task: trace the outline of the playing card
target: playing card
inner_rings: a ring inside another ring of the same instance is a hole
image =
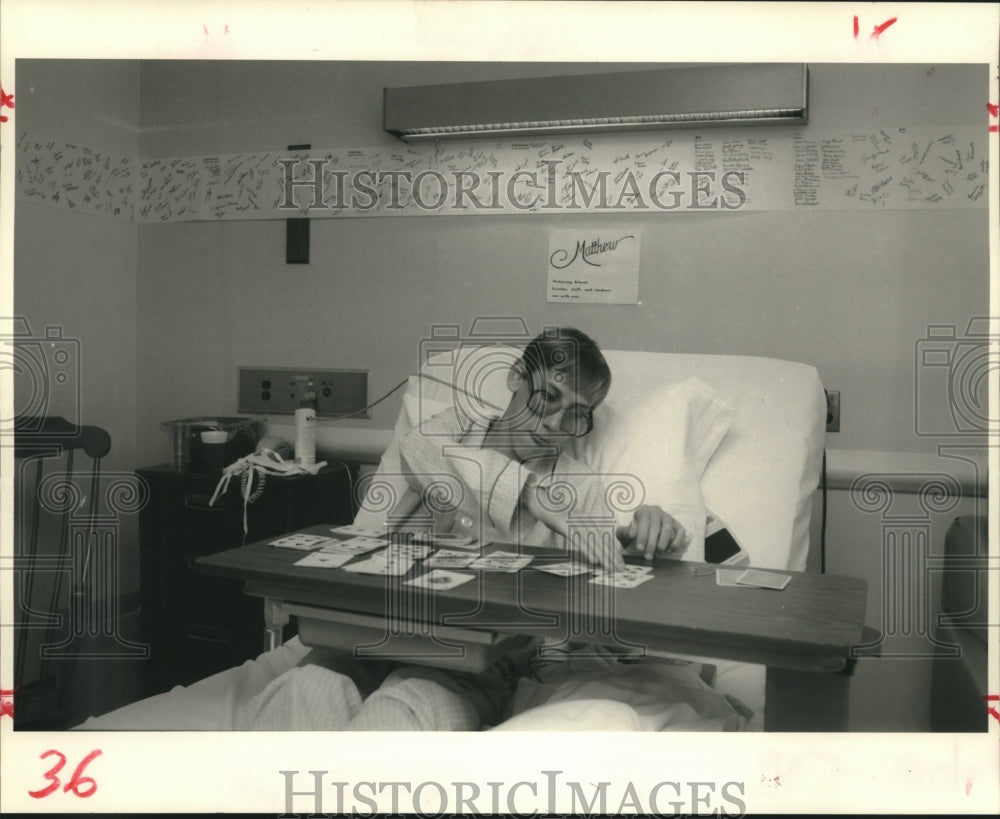
[[[523,556],[510,552],[498,551],[489,555],[478,558],[471,563],[470,568],[485,571],[492,571],[515,572],[529,565],[533,561],[531,557]]]
[[[448,547],[478,550],[479,544],[474,536],[455,533],[440,533],[423,530],[414,530],[401,529],[391,532],[390,539],[402,542],[411,542],[431,544],[435,546]]]
[[[453,588],[475,578],[472,575],[436,569],[412,580],[405,581],[406,584],[425,588],[446,589]]]
[[[383,553],[371,557],[361,561],[344,566],[345,571],[370,574],[400,576],[405,574],[412,568],[414,560],[404,557],[396,558],[388,557]]]
[[[390,543],[387,550],[390,554],[405,556],[417,559],[423,558],[430,554],[432,548],[426,544],[410,543]]]
[[[321,551],[316,551],[299,560],[293,565],[300,566],[327,568],[337,568],[342,566],[349,561],[353,559],[353,555],[346,553],[329,553]]]
[[[384,530],[369,529],[352,525],[346,525],[338,527],[332,528],[331,532],[340,535],[353,537],[357,536],[369,538],[385,538],[386,534]]]
[[[344,553],[355,555],[364,554],[371,551],[385,547],[386,544],[384,540],[370,538],[362,536],[357,536],[347,540],[339,541],[331,539],[330,542],[323,546],[322,551]]]
[[[615,572],[605,572],[594,577],[590,582],[603,586],[613,586],[619,589],[633,589],[649,580],[653,580],[653,572],[644,566],[630,566],[625,569]]]
[[[770,572],[752,569],[744,571],[736,580],[736,584],[778,590],[784,589],[791,580],[791,576]]]
[[[652,567],[647,565],[633,565],[629,564],[624,568],[613,572],[601,569],[595,570],[595,578],[638,578],[647,576],[652,574]]]
[[[474,554],[454,550],[442,549],[437,551],[424,561],[424,565],[429,567],[448,568],[463,568],[468,566],[478,557]]]
[[[324,544],[332,542],[332,538],[312,534],[302,533],[294,533],[269,542],[270,545],[282,548],[286,548],[310,551]]]
[[[572,576],[587,573],[591,571],[589,567],[580,563],[566,562],[555,563],[544,565],[536,565],[532,568],[542,571],[561,576]]]

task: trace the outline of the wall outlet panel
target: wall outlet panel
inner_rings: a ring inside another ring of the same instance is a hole
[[[335,417],[370,418],[365,408],[368,404],[368,370],[321,370],[305,368],[239,367],[238,412],[253,414],[293,414],[311,394],[315,396],[317,417]]]

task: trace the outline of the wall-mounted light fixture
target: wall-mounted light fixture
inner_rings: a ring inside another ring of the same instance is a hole
[[[723,65],[688,68],[665,68],[634,71],[460,83],[384,89],[384,130],[408,142],[473,138],[563,134],[749,124],[801,124],[807,121],[808,69],[805,63]]]

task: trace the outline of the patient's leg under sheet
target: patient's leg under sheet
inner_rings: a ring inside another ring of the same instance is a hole
[[[542,666],[534,679],[528,678],[520,680],[511,709],[520,726],[530,727],[529,717],[533,708],[578,700],[598,702],[607,701],[628,705],[634,713],[643,731],[745,731],[752,712],[735,699],[721,694],[709,687],[699,676],[697,664],[656,658],[623,663],[613,654],[598,647],[586,647],[565,656],[562,660]],[[555,710],[550,707],[542,712],[548,721]]]
[[[120,708],[101,716],[88,718],[77,730],[217,731],[234,730],[239,714],[248,702],[273,681],[301,661],[309,650],[296,637],[280,647],[264,653],[254,660],[211,676],[186,687],[178,686],[169,691]]]
[[[236,729],[251,730],[303,731],[311,730],[334,731],[393,731],[478,730],[491,711],[492,701],[482,690],[438,669],[415,667],[401,667],[391,672],[377,690],[363,701],[353,676],[330,669],[329,663],[318,665],[306,663],[290,670],[274,681],[248,703],[237,721]]]

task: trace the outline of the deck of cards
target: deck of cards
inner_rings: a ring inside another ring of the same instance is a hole
[[[735,587],[741,585],[737,579],[744,574],[745,570],[741,568],[727,568],[717,567],[715,570],[716,584],[722,586]]]
[[[736,584],[740,586],[747,586],[777,590],[781,590],[785,588],[791,580],[791,576],[783,574],[754,569],[749,569],[742,572],[735,580]]]

